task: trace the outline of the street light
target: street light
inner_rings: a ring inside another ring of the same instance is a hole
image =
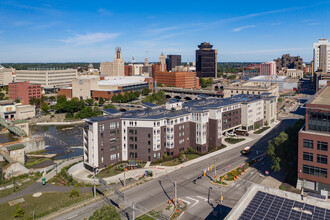
[[[214,188],[210,187],[209,186],[208,195],[208,203],[210,203],[209,199],[210,201],[210,190]]]

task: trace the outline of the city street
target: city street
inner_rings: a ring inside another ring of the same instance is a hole
[[[270,132],[259,140],[250,142],[242,146],[230,150],[212,158],[204,160],[198,163],[183,168],[171,173],[170,178],[167,176],[163,176],[125,191],[124,193],[128,200],[142,206],[148,210],[151,210],[173,198],[174,198],[174,188],[172,180],[177,182],[178,197],[188,202],[188,208],[179,219],[203,219],[207,217],[212,219],[212,215],[213,207],[217,206],[220,195],[220,187],[210,183],[208,177],[203,177],[203,171],[213,164],[214,160],[216,161],[217,175],[222,175],[228,171],[228,164],[232,168],[240,166],[256,155],[257,150],[259,155],[264,153],[268,145],[269,140],[277,136],[280,132],[293,125],[297,119],[288,118],[281,121],[281,123]],[[244,175],[245,181],[241,180],[224,190],[224,205],[227,211],[234,206],[244,193],[249,186],[251,181],[259,183],[262,179],[259,174],[260,169],[257,169],[254,174],[250,174],[251,176]],[[96,209],[101,207],[105,202],[99,201],[59,217],[56,219],[79,219],[90,216]],[[241,155],[240,152],[245,145],[251,146],[251,154],[247,157]],[[207,202],[209,187],[213,187],[210,190],[210,204]],[[116,202],[118,200],[114,195],[111,199]]]

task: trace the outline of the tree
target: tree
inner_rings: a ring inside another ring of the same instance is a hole
[[[48,98],[50,99],[49,100],[52,102],[53,102],[57,99],[53,96],[52,96]]]
[[[134,94],[137,100],[140,96],[140,92],[139,91],[135,91]]]
[[[5,98],[5,94],[1,92],[0,93],[0,100],[4,100]]]
[[[108,105],[103,106],[103,109],[110,109],[111,108],[116,109],[116,106],[112,104],[108,104]]]
[[[15,102],[16,103],[20,103],[21,102],[20,99],[16,99]]]
[[[99,105],[102,106],[103,106],[103,105],[105,102],[103,98],[101,96],[99,100]]]
[[[105,205],[100,209],[96,210],[89,218],[89,220],[121,220],[121,216],[117,210],[116,210],[114,206],[109,205]]]
[[[112,102],[117,103],[118,101],[118,99],[116,95],[113,95],[111,99]]]
[[[121,103],[123,99],[123,96],[119,93],[117,96],[117,102]]]
[[[57,97],[57,103],[63,103],[67,101],[67,100],[66,96],[62,95],[61,95]]]
[[[94,103],[94,101],[91,97],[90,99],[86,99],[86,103],[90,106],[92,106]]]
[[[50,108],[48,104],[49,103],[43,102],[41,106],[41,110],[46,113],[48,112]]]
[[[147,95],[151,92],[149,88],[148,87],[144,87],[142,91],[143,96],[144,95]]]
[[[79,187],[75,186],[71,189],[71,190],[69,194],[70,198],[75,198],[80,196]]]
[[[22,208],[20,207],[20,203],[18,203],[16,207],[16,212],[14,213],[14,217],[17,218],[23,217],[24,216],[24,212]]]

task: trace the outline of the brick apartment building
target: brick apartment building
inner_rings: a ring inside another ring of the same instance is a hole
[[[9,83],[8,86],[8,93],[9,99],[14,100],[18,99],[20,100],[22,104],[29,104],[29,102],[30,98],[34,97],[37,98],[41,98],[42,94],[41,89],[41,85],[39,84],[31,84],[27,81],[25,82],[21,82]]]
[[[325,190],[330,191],[330,177],[328,174],[330,167],[329,159],[330,155],[329,147],[330,139],[330,86],[328,85],[318,92],[306,105],[306,113],[305,126],[299,131],[298,154],[298,175],[297,188],[303,188],[307,190],[320,192],[320,190]]]
[[[196,77],[196,72],[156,72],[154,75],[154,80],[158,83],[156,84],[161,84],[167,87],[170,86],[182,88],[189,88],[198,89],[200,88],[199,83],[199,79],[200,78]]]
[[[83,131],[84,164],[87,169],[92,169],[92,167],[104,168],[118,162],[132,160],[155,161],[161,158],[165,155],[172,156],[178,155],[180,152],[185,151],[191,147],[195,150],[201,153],[206,153],[211,149],[222,145],[222,137],[228,132],[242,127],[242,122],[248,119],[251,125],[250,129],[254,129],[253,125],[263,120],[264,107],[268,102],[263,101],[265,97],[262,96],[241,94],[237,96],[223,99],[211,98],[207,98],[185,102],[175,99],[170,99],[165,106],[160,106],[149,103],[145,103],[145,109],[125,112],[120,112],[114,109],[104,110],[105,115],[87,119]],[[246,109],[247,114],[242,114],[242,109]],[[259,116],[257,117],[250,117],[250,113]],[[251,106],[251,108],[245,108],[242,106]],[[253,103],[261,103],[257,105]]]

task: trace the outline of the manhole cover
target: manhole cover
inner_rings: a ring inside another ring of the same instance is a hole
[[[38,193],[35,193],[31,196],[35,197],[39,197],[43,194],[40,192],[36,192]]]

